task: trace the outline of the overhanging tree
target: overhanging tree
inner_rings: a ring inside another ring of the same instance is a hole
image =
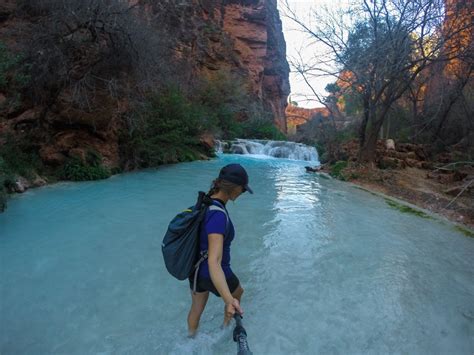
[[[294,21],[313,43],[321,45],[326,49],[317,54],[309,61],[301,56],[292,63],[307,83],[322,76],[333,76],[340,82],[345,82],[344,89],[346,93],[359,96],[363,113],[360,119],[359,134],[360,151],[358,159],[362,162],[374,162],[378,135],[393,106],[420,76],[436,62],[444,62],[463,57],[472,45],[471,40],[455,48],[445,45],[473,25],[468,21],[461,26],[447,26],[445,22],[444,0],[364,0],[353,2],[349,9],[331,11],[327,9],[312,10],[310,23],[301,19],[286,0],[283,5],[284,14]]]

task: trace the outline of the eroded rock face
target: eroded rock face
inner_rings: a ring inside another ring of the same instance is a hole
[[[139,14],[150,25],[165,29],[170,34],[169,43],[174,49],[176,57],[186,58],[192,63],[194,77],[204,76],[219,71],[228,71],[241,78],[251,96],[260,101],[273,113],[274,121],[282,131],[286,132],[285,108],[289,91],[289,68],[286,58],[286,48],[275,0],[165,0],[161,1],[143,0],[129,0],[130,5],[135,5],[134,14]],[[0,145],[6,134],[21,135],[26,134],[33,139],[43,162],[51,166],[61,166],[70,157],[82,157],[89,148],[97,151],[103,158],[103,164],[112,168],[120,165],[119,133],[124,121],[124,115],[130,108],[127,98],[110,94],[110,87],[96,87],[92,95],[86,95],[82,106],[77,104],[76,96],[88,87],[86,82],[81,86],[63,85],[54,97],[45,99],[44,105],[25,101],[21,106],[15,105],[11,93],[0,91]],[[36,17],[17,17],[19,6],[15,1],[6,1],[5,5],[0,5],[0,35],[12,52],[23,52],[27,46],[28,31],[33,30]],[[73,64],[68,73],[72,81],[79,80],[98,56],[94,54],[102,42],[87,46],[75,52]],[[119,92],[121,86],[134,86],[131,72],[123,72],[116,82]]]
[[[238,55],[241,67],[247,69],[254,94],[263,100],[266,105],[274,114],[275,123],[283,132],[287,131],[285,111],[288,96],[290,89],[288,76],[289,68],[286,58],[286,45],[282,31],[282,26],[277,9],[276,1],[272,0],[264,1],[225,1],[229,4],[224,7],[223,23],[224,29],[234,40],[234,50]]]
[[[287,128],[285,116],[285,110],[290,89],[289,80],[289,67],[286,57],[286,45],[283,34],[281,21],[278,13],[276,0],[197,0],[167,1],[156,3],[145,0],[138,2],[147,12],[151,22],[161,13],[170,13],[165,19],[161,19],[156,25],[165,26],[173,30],[179,43],[179,53],[194,60],[197,71],[206,74],[219,70],[227,70],[239,76],[245,83],[253,97],[262,101],[265,107],[273,113],[274,121],[281,131],[286,132]]]

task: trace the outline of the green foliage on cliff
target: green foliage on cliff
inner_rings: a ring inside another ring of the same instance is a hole
[[[144,105],[134,113],[129,121],[128,134],[124,134],[121,139],[123,151],[126,160],[125,165],[129,165],[127,169],[153,167],[163,164],[195,160],[201,155],[207,153],[200,143],[199,138],[200,134],[213,123],[213,119],[204,106],[192,102],[188,99],[176,88],[171,88],[162,93],[150,95]]]
[[[42,163],[35,147],[29,137],[14,137],[11,135],[7,135],[4,144],[0,146],[0,157],[3,162],[3,166],[2,171],[9,174],[11,176],[18,175],[26,178],[30,178],[34,177],[34,174],[42,169]]]
[[[62,170],[61,176],[63,179],[75,181],[81,181],[96,180],[105,179],[111,176],[110,170],[106,168],[102,165],[102,159],[100,155],[96,152],[92,150],[89,150],[86,155],[85,161],[84,161],[77,157],[73,157],[67,161]]]
[[[213,74],[212,76],[202,80],[191,97],[192,102],[202,106],[208,119],[208,128],[222,139],[249,138],[283,140],[287,139],[278,129],[274,124],[272,114],[266,111],[260,102],[254,98],[249,94],[249,89],[241,77],[231,72],[224,70],[220,70]]]
[[[16,55],[10,52],[4,43],[0,41],[0,89],[3,90],[12,92],[24,88],[30,82],[30,77],[28,73],[27,73],[29,66],[25,64],[22,64],[23,59],[23,55]]]
[[[268,139],[273,140],[285,140],[287,139],[285,135],[279,131],[277,127],[273,124],[271,120],[266,119],[260,119],[250,119],[242,123],[242,134],[240,138]]]
[[[129,115],[127,122],[127,132],[123,132],[121,139],[122,156],[124,160],[123,164],[126,170],[158,166],[162,164],[196,160],[204,156],[214,156],[213,149],[205,148],[200,141],[200,136],[205,132],[211,132],[220,138],[229,139],[237,138],[286,139],[273,124],[272,119],[260,106],[249,98],[244,84],[236,76],[224,71],[215,73],[212,77],[201,80],[192,92],[186,95],[183,91],[176,87],[172,87],[149,95],[144,103]],[[242,122],[237,119],[241,118]]]
[[[21,176],[27,179],[32,179],[37,172],[41,172],[43,168],[42,163],[37,153],[36,148],[29,137],[15,137],[9,134],[8,134],[0,147],[0,212],[6,208],[6,204],[8,193],[12,188],[17,177]]]
[[[230,139],[244,135],[244,130],[242,124],[238,122],[237,117],[245,115],[248,106],[252,102],[248,95],[248,91],[244,83],[240,77],[228,71],[221,70],[206,78],[201,79],[190,98],[192,102],[204,109],[207,119],[209,128],[220,136],[225,139]]]
[[[0,212],[3,212],[6,208],[8,194],[7,189],[13,182],[14,177],[13,176],[4,159],[0,156]]]

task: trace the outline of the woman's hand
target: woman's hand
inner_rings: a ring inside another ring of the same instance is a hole
[[[233,298],[231,302],[225,304],[225,313],[224,326],[227,326],[230,321],[236,312],[240,314],[241,316],[243,313],[243,311],[238,300],[234,298]]]

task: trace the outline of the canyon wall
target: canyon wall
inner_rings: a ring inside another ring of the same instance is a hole
[[[160,46],[172,53],[171,57],[188,63],[189,72],[170,80],[179,87],[186,87],[189,80],[225,72],[242,84],[249,97],[262,104],[273,116],[274,123],[283,132],[287,131],[285,111],[289,89],[289,68],[286,58],[286,47],[276,0],[164,0],[160,1],[142,0],[129,0],[127,6],[131,9],[120,13],[119,26],[113,21],[103,24],[96,22],[93,29],[87,22],[67,24],[67,18],[51,17],[55,23],[49,25],[45,19],[49,11],[46,6],[52,6],[58,11],[67,11],[66,6],[78,6],[73,2],[46,1],[39,3],[25,0],[22,4],[12,0],[3,0],[0,5],[0,40],[4,53],[12,53],[12,57],[28,52],[43,75],[50,75],[47,90],[41,91],[45,79],[41,76],[31,77],[24,88],[19,84],[0,86],[0,144],[5,144],[8,137],[26,136],[33,144],[44,164],[59,167],[71,157],[83,158],[90,148],[103,156],[103,164],[109,167],[119,166],[121,161],[121,141],[128,138],[122,132],[131,108],[131,96],[140,91],[137,86],[149,80],[148,88],[165,84],[146,71],[137,74],[141,68],[123,65],[127,58],[114,55],[115,47],[128,45],[126,36],[118,31],[130,30],[136,38],[148,38],[146,44],[155,48],[139,48],[141,42],[135,39],[132,47],[149,54],[151,58],[160,52]],[[51,30],[63,29],[60,36],[50,36],[50,42],[32,43],[31,38],[44,28]],[[124,21],[124,13],[137,19],[129,22]],[[137,25],[140,21],[147,26],[148,34]],[[22,81],[11,77],[9,83]],[[148,58],[142,58],[140,63],[145,63]],[[98,16],[105,15],[98,10]],[[249,119],[243,115],[240,120]]]

